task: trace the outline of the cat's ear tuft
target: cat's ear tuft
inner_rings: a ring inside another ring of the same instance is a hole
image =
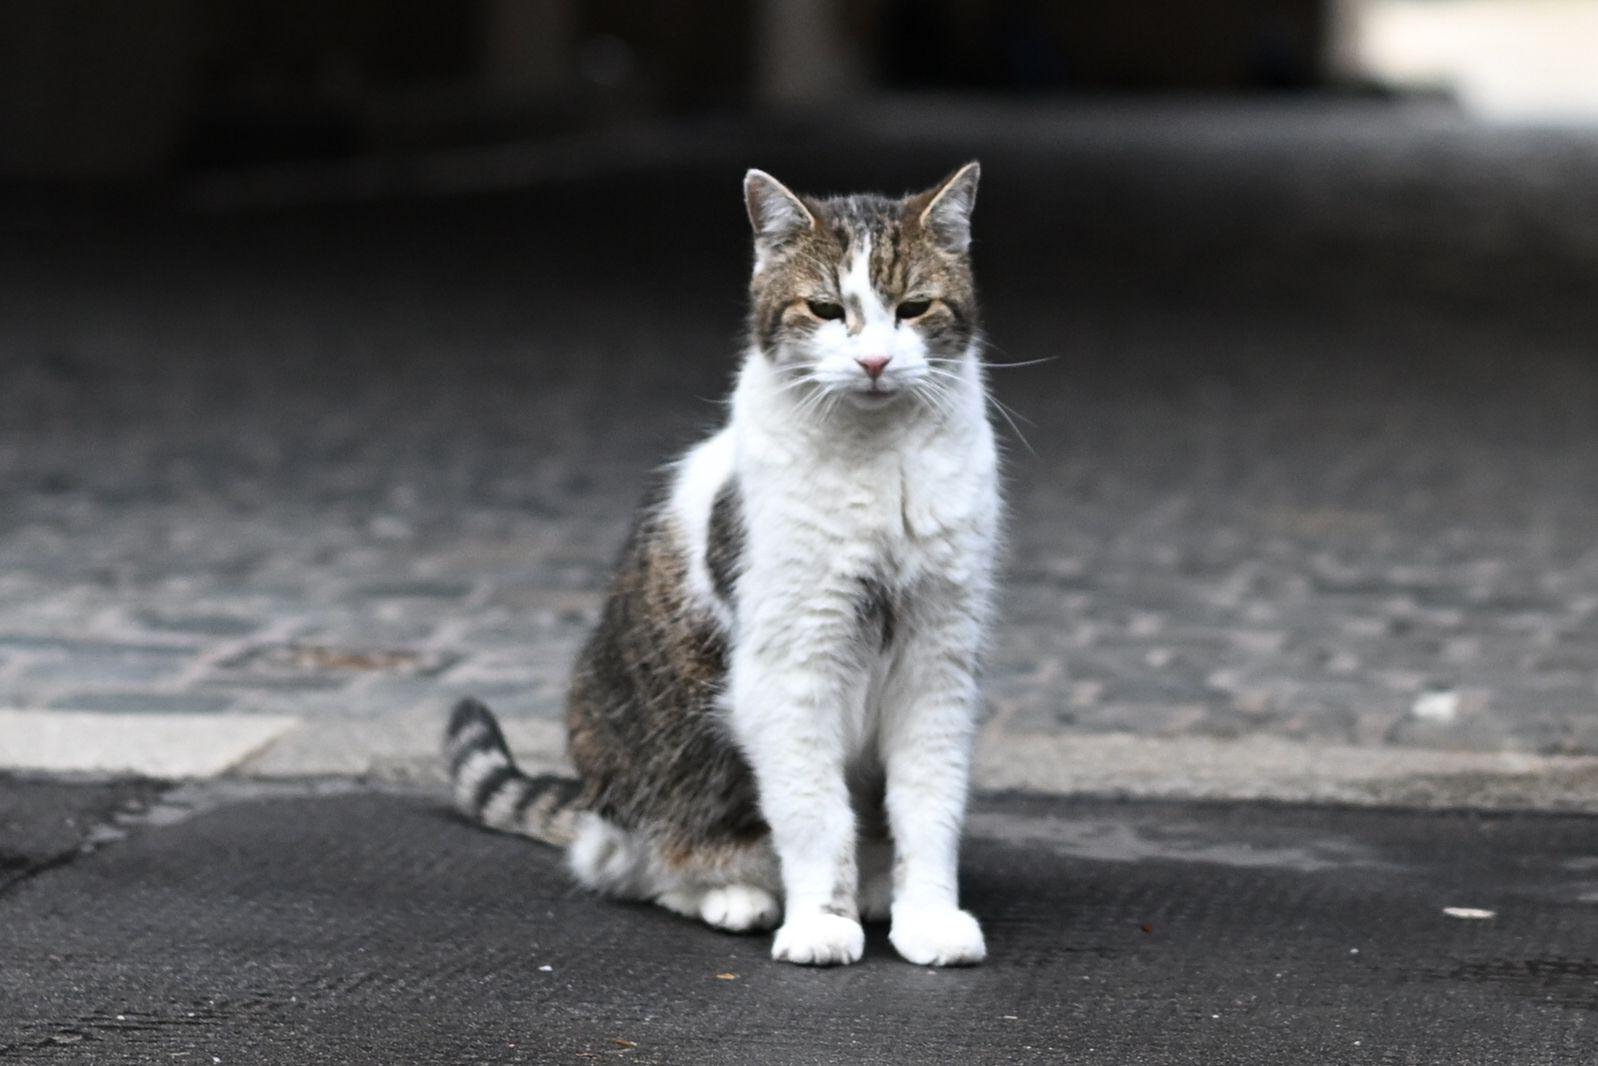
[[[959,168],[931,190],[912,198],[911,204],[919,210],[918,220],[945,249],[962,254],[968,250],[970,239],[970,218],[975,205],[981,165],[975,160]]]
[[[815,218],[800,197],[770,175],[758,169],[749,169],[744,180],[745,203],[750,221],[758,240],[779,240],[815,225]]]

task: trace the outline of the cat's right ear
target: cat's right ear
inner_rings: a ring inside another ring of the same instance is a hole
[[[747,212],[758,244],[779,243],[786,238],[815,226],[815,218],[800,197],[770,175],[758,169],[751,169],[745,174],[744,191]]]

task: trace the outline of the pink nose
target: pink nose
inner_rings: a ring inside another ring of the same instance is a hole
[[[856,361],[872,380],[879,379],[892,357],[884,355],[875,355],[868,357],[858,357]]]

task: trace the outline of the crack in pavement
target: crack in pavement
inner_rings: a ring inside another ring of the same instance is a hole
[[[104,781],[79,781],[0,774],[0,874],[0,900],[13,892],[17,887],[49,871],[60,868],[103,845],[124,838],[128,822],[154,806],[174,787],[171,783],[139,778]]]

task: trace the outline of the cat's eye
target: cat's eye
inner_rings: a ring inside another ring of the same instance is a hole
[[[896,312],[897,318],[901,321],[915,319],[927,312],[932,302],[928,299],[912,299],[901,302],[898,306]]]
[[[815,316],[824,320],[842,320],[845,316],[844,310],[841,305],[827,301],[809,300],[807,304],[810,311]]]

